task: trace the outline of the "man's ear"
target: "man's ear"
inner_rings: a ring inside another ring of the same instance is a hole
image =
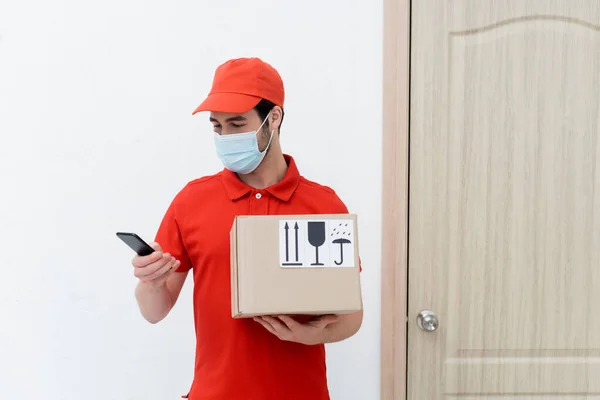
[[[278,130],[280,126],[282,119],[282,110],[279,106],[275,106],[271,111],[270,122],[271,129],[273,129]]]

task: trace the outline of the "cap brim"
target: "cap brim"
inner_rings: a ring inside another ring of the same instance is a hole
[[[203,111],[220,112],[233,113],[244,113],[249,111],[255,107],[262,99],[259,97],[236,93],[212,93],[194,110],[193,114]]]

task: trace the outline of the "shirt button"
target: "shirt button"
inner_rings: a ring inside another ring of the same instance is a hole
[[[260,199],[262,197],[261,193],[258,193],[255,195],[256,199]]]

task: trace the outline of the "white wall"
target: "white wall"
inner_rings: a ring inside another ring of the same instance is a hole
[[[155,326],[145,323],[139,314],[133,295],[135,283],[129,263],[133,253],[115,237],[116,230],[132,230],[151,240],[171,197],[189,180],[221,169],[213,148],[207,115],[190,116],[209,89],[215,66],[231,57],[258,56],[273,64],[282,74],[287,90],[286,118],[282,130],[283,149],[295,156],[304,176],[335,188],[351,210],[359,214],[365,312],[364,324],[358,335],[345,342],[328,346],[330,385],[333,399],[379,400],[381,79],[382,3],[374,0],[208,1],[107,0],[94,2],[70,0],[0,0],[0,247],[2,251],[0,287],[0,399],[174,400],[187,391],[192,378],[194,344],[190,279],[177,306],[166,320]]]

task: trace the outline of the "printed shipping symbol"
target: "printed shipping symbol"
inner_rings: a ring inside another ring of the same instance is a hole
[[[282,265],[289,266],[299,266],[304,265],[299,262],[299,257],[298,252],[299,254],[298,237],[298,231],[299,227],[297,221],[294,226],[295,240],[295,262],[290,262],[289,251],[289,224],[286,222],[284,227],[285,231],[285,246],[286,262]]]
[[[347,239],[343,238],[341,238],[333,240],[333,243],[339,243],[340,245],[340,260],[339,262],[335,260],[334,261],[336,265],[340,265],[343,264],[344,259],[343,252],[343,245],[347,243],[351,243],[351,241]]]
[[[344,261],[344,257],[343,248],[344,244],[350,244],[351,242],[350,240],[346,238],[340,237],[341,238],[333,239],[332,243],[341,245],[340,246],[340,260],[339,262],[335,260],[334,261],[336,265],[342,265]],[[343,227],[341,223],[337,229],[335,227],[331,236],[335,235],[334,234],[338,235],[342,235],[346,234],[346,235],[350,236],[350,232],[346,233],[346,232],[337,231],[339,227]],[[344,225],[347,227],[348,223]]]
[[[326,236],[326,232],[325,221],[320,221],[316,222],[310,221],[307,226],[308,232],[308,240],[310,244],[315,248],[316,257],[315,262],[310,265],[317,266],[323,266],[324,264],[319,262],[319,247],[325,243]]]

